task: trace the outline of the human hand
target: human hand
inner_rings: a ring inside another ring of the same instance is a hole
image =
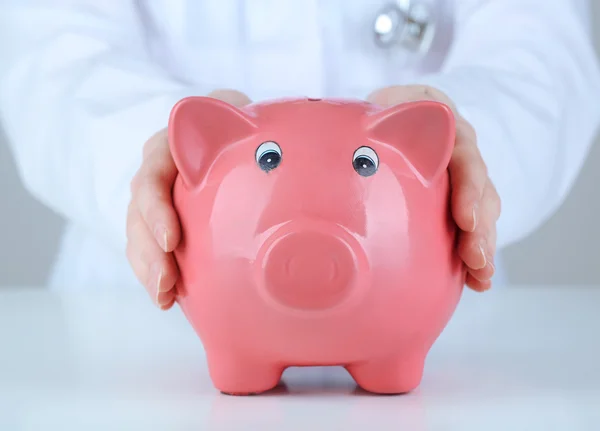
[[[127,258],[138,280],[144,285],[155,304],[163,310],[171,308],[175,300],[175,284],[179,274],[172,252],[179,244],[181,232],[178,218],[172,203],[172,188],[178,173],[169,149],[167,129],[163,129],[150,138],[144,145],[142,163],[131,183],[132,197],[128,208],[127,223]],[[252,103],[243,93],[231,90],[218,90],[207,95],[239,107]]]
[[[421,100],[432,100],[446,104],[453,110],[456,120],[456,136],[455,147],[448,167],[451,184],[451,209],[453,217],[459,229],[458,253],[468,269],[466,282],[467,286],[476,291],[485,291],[491,287],[491,279],[495,271],[494,260],[496,249],[496,224],[501,212],[501,202],[498,194],[488,175],[487,168],[478,148],[475,131],[469,123],[459,115],[455,106],[448,96],[435,88],[419,85],[412,86],[396,86],[386,87],[375,91],[367,98],[369,102],[387,107],[406,102]]]

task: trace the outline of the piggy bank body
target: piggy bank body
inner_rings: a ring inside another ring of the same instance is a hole
[[[421,381],[426,355],[454,312],[464,287],[465,271],[456,251],[456,229],[449,211],[449,181],[447,168],[454,143],[454,118],[449,107],[432,101],[412,102],[385,109],[357,101],[298,99],[284,99],[237,108],[210,98],[194,97],[181,100],[173,109],[169,126],[170,147],[179,172],[172,195],[182,228],[182,241],[175,254],[180,271],[177,302],[204,344],[210,374],[216,389],[229,394],[261,393],[277,385],[286,366],[344,366],[361,388],[374,393],[401,393],[413,390]]]

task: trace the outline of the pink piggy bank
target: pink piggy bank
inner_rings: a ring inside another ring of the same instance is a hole
[[[426,356],[454,312],[463,290],[466,273],[455,247],[457,229],[450,214],[448,166],[455,139],[453,112],[445,105],[430,101],[411,102],[386,109],[358,101],[308,99],[285,99],[251,105],[241,109],[211,98],[193,97],[180,100],[172,110],[169,125],[170,148],[179,172],[172,195],[182,228],[182,242],[174,254],[180,270],[177,302],[205,346],[209,372],[214,386],[223,393],[240,395],[261,393],[275,387],[287,366],[344,366],[360,388],[373,393],[405,393],[420,385]]]

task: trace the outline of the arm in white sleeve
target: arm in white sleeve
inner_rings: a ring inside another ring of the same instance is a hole
[[[595,136],[600,117],[600,74],[589,34],[589,3],[585,0],[455,0],[457,15],[454,44],[443,69],[437,74],[424,78],[421,82],[444,91],[456,103],[458,111],[475,127],[479,147],[502,201],[502,212],[498,225],[498,247],[503,247],[523,238],[536,229],[560,206],[573,185]]]
[[[130,196],[130,181],[141,161],[142,147],[146,140],[167,124],[170,109],[177,100],[192,93],[192,89],[177,81],[150,60],[146,50],[143,29],[134,1],[3,0],[0,4],[0,117],[24,184],[33,195],[66,218],[88,228],[120,249],[125,247],[126,212]]]

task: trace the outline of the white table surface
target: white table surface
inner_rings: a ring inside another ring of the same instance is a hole
[[[231,397],[215,391],[208,377],[201,343],[177,307],[166,313],[155,309],[143,292],[54,293],[41,289],[0,289],[0,430],[259,430],[349,430],[353,429],[388,430],[600,430],[600,287],[502,287],[482,295],[467,291],[454,317],[429,354],[421,387],[410,395],[376,396],[360,391],[342,368],[291,368],[283,375],[287,388],[263,396]]]

